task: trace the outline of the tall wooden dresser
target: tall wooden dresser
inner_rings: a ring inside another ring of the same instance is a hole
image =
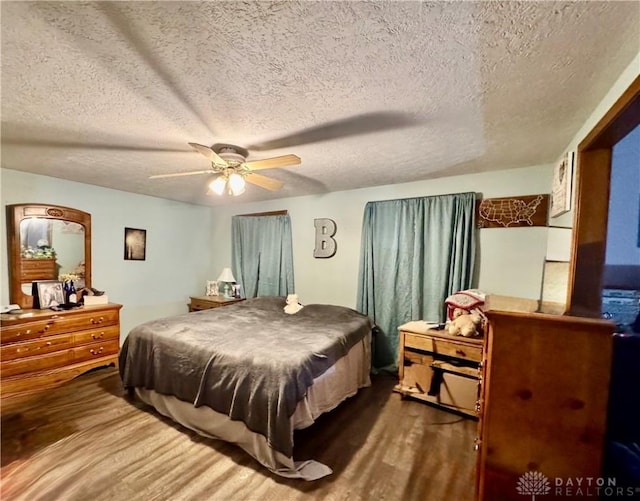
[[[478,443],[478,499],[482,501],[507,500],[522,500],[524,495],[539,495],[543,500],[567,499],[570,494],[562,486],[577,479],[602,478],[603,449],[605,436],[614,324],[603,320],[537,313],[488,311],[489,329],[486,344]]]
[[[3,413],[13,402],[33,396],[44,390],[61,384],[93,368],[117,363],[120,329],[119,312],[122,305],[116,304],[86,306],[81,309],[57,312],[50,310],[25,310],[18,314],[1,314],[0,373],[0,388]]]

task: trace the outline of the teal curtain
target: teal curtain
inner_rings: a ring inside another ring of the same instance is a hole
[[[475,193],[463,193],[448,195],[373,202],[367,203],[364,211],[357,303],[357,309],[371,318],[378,327],[373,356],[373,367],[378,370],[397,370],[398,338],[397,327],[411,320],[423,320],[441,322],[445,320],[445,298],[454,292],[470,288],[472,284],[475,258]]]
[[[232,264],[234,277],[241,286],[243,295],[248,298],[263,296],[284,296],[295,292],[293,265],[291,228],[289,215],[274,215],[272,216],[233,216],[232,221]]]

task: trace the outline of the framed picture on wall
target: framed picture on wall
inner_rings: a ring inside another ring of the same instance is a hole
[[[125,228],[124,245],[124,260],[146,260],[146,230],[130,228]]]
[[[554,170],[551,199],[550,217],[556,217],[569,211],[571,208],[572,183],[575,153],[569,150],[558,163]]]

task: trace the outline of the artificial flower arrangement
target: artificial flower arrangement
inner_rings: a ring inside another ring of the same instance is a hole
[[[21,255],[23,258],[34,259],[51,259],[56,257],[56,253],[53,247],[50,246],[47,240],[42,239],[37,242],[37,246],[35,249],[30,246],[25,248],[23,247],[21,251]]]
[[[59,275],[59,280],[63,282],[64,283],[75,282],[79,280],[79,276],[75,274],[71,273],[67,273]]]

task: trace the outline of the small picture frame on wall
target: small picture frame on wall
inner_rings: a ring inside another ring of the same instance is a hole
[[[142,229],[128,228],[125,227],[124,242],[124,260],[146,260],[146,230]]]
[[[554,170],[551,199],[550,217],[557,217],[571,210],[572,184],[575,152],[569,150],[558,163]]]

